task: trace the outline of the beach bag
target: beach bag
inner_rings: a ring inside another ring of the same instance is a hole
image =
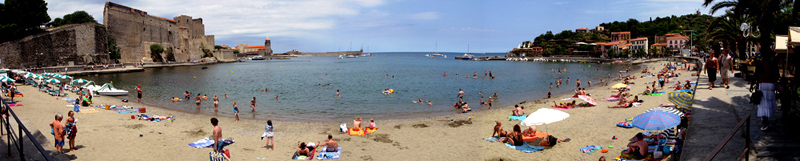
[[[223,161],[230,160],[230,154],[228,149],[225,149],[221,152],[209,152],[210,161]]]
[[[763,96],[763,92],[760,90],[758,90],[752,94],[750,98],[750,103],[755,104],[753,105],[757,105],[760,104],[762,96]]]
[[[341,133],[347,133],[348,131],[348,127],[347,129],[346,124],[342,124],[341,123],[340,128]]]

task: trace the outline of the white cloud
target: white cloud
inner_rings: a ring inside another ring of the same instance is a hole
[[[407,15],[406,18],[408,19],[425,20],[434,20],[440,18],[439,13],[435,12],[420,12],[422,13],[418,13]]]

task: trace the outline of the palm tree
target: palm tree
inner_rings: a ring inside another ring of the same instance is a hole
[[[780,10],[782,0],[739,0],[737,1],[725,1],[716,3],[712,8],[712,13],[721,9],[728,8],[736,14],[747,15],[752,15],[757,17],[756,22],[757,27],[762,33],[758,39],[761,49],[761,54],[765,60],[771,60],[775,53],[773,50],[770,50],[774,40],[772,37],[775,14]],[[705,0],[703,6],[707,6],[715,0]]]

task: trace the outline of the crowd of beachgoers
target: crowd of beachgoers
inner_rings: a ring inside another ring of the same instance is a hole
[[[547,158],[584,158],[598,150],[603,159],[608,152],[610,157],[664,159],[679,150],[691,110],[670,102],[664,92],[681,91],[690,94],[697,81],[687,80],[698,73],[697,64],[681,61],[661,61],[641,65],[642,71],[632,71],[630,66],[615,77],[609,76],[593,84],[590,78],[577,78],[570,84],[571,77],[563,78],[558,76],[569,71],[565,68],[552,69],[554,80],[548,88],[575,88],[574,93],[559,95],[548,93],[546,97],[510,106],[492,108],[492,102],[500,98],[497,93],[492,93],[485,100],[482,91],[470,97],[480,97],[480,106],[489,108],[476,114],[463,99],[468,96],[459,88],[454,106],[457,110],[456,114],[426,118],[381,120],[383,126],[379,132],[375,119],[369,119],[369,125],[361,127],[362,117],[358,116],[350,123],[258,120],[238,118],[239,110],[234,101],[235,116],[208,115],[170,110],[140,103],[148,100],[122,101],[113,97],[101,96],[69,83],[47,83],[32,79],[4,84],[6,95],[26,95],[6,100],[19,115],[28,119],[40,130],[52,128],[52,134],[46,135],[54,151],[63,152],[65,156],[95,159],[109,159],[113,156],[92,154],[112,143],[134,144],[110,151],[158,152],[160,148],[143,148],[159,140],[165,148],[198,156],[177,156],[165,154],[155,154],[160,158],[172,158],[245,157],[269,160],[298,159],[336,159],[340,158],[385,159],[401,157],[436,159],[473,158],[518,158],[530,155]],[[677,126],[656,130],[634,128],[635,116],[653,111],[653,107],[664,109],[679,115]],[[556,111],[567,114],[567,118],[547,123],[529,122],[525,121],[543,118],[538,112]],[[182,99],[195,101],[199,107],[202,101],[212,99],[216,111],[221,97],[193,94],[187,91]],[[451,154],[436,155],[446,151],[433,147],[454,146],[458,149],[469,147],[481,147]],[[632,136],[631,142],[615,143],[616,137]],[[490,71],[485,71],[484,78],[496,79]],[[142,87],[137,87],[138,99],[144,93]],[[249,104],[254,110],[257,103],[254,97]],[[77,130],[77,119],[81,119],[81,134]],[[62,112],[67,114],[66,125],[62,123]],[[65,140],[69,140],[68,150],[62,150]],[[419,99],[418,103],[431,105],[430,101]],[[136,155],[123,155],[122,158],[141,158]],[[571,70],[600,70],[600,68],[570,69]],[[506,132],[502,125],[514,125]],[[193,148],[212,148],[203,152]],[[501,142],[506,145],[494,146],[494,142]],[[85,139],[74,141],[79,134]],[[479,77],[478,72],[474,72],[471,77]],[[607,127],[601,124],[616,124]],[[591,97],[604,99],[596,101]],[[611,148],[618,144],[621,148]],[[59,90],[52,95],[54,88]],[[78,150],[87,147],[91,150]],[[19,80],[27,79],[14,76]],[[258,146],[267,150],[258,150]]]

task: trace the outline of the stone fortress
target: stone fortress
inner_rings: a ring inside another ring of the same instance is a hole
[[[205,35],[205,30],[202,18],[193,19],[189,16],[183,15],[169,19],[146,14],[147,12],[110,2],[106,2],[103,13],[104,18],[103,23],[107,28],[109,37],[115,40],[120,48],[121,55],[120,62],[130,63],[137,62],[146,62],[150,59],[150,45],[157,44],[164,46],[165,52],[161,55],[166,59],[166,50],[172,47],[176,61],[181,62],[201,59],[204,55],[204,51],[213,53],[215,44],[213,35]]]
[[[144,11],[111,2],[106,2],[103,13],[103,24],[93,23],[72,24],[48,29],[44,32],[28,36],[21,39],[0,43],[0,68],[32,68],[117,63],[109,58],[108,39],[114,39],[120,49],[120,56],[119,63],[152,63],[150,56],[150,44],[161,44],[165,49],[161,56],[167,61],[167,51],[171,49],[176,62],[185,62],[200,61],[206,53],[212,54],[217,60],[226,61],[232,61],[237,59],[233,53],[234,49],[215,49],[215,37],[211,35],[205,35],[205,27],[201,18],[194,19],[188,15],[183,15],[169,19],[151,15]],[[263,46],[256,46],[252,54],[263,55],[272,55],[271,43],[268,37]]]

